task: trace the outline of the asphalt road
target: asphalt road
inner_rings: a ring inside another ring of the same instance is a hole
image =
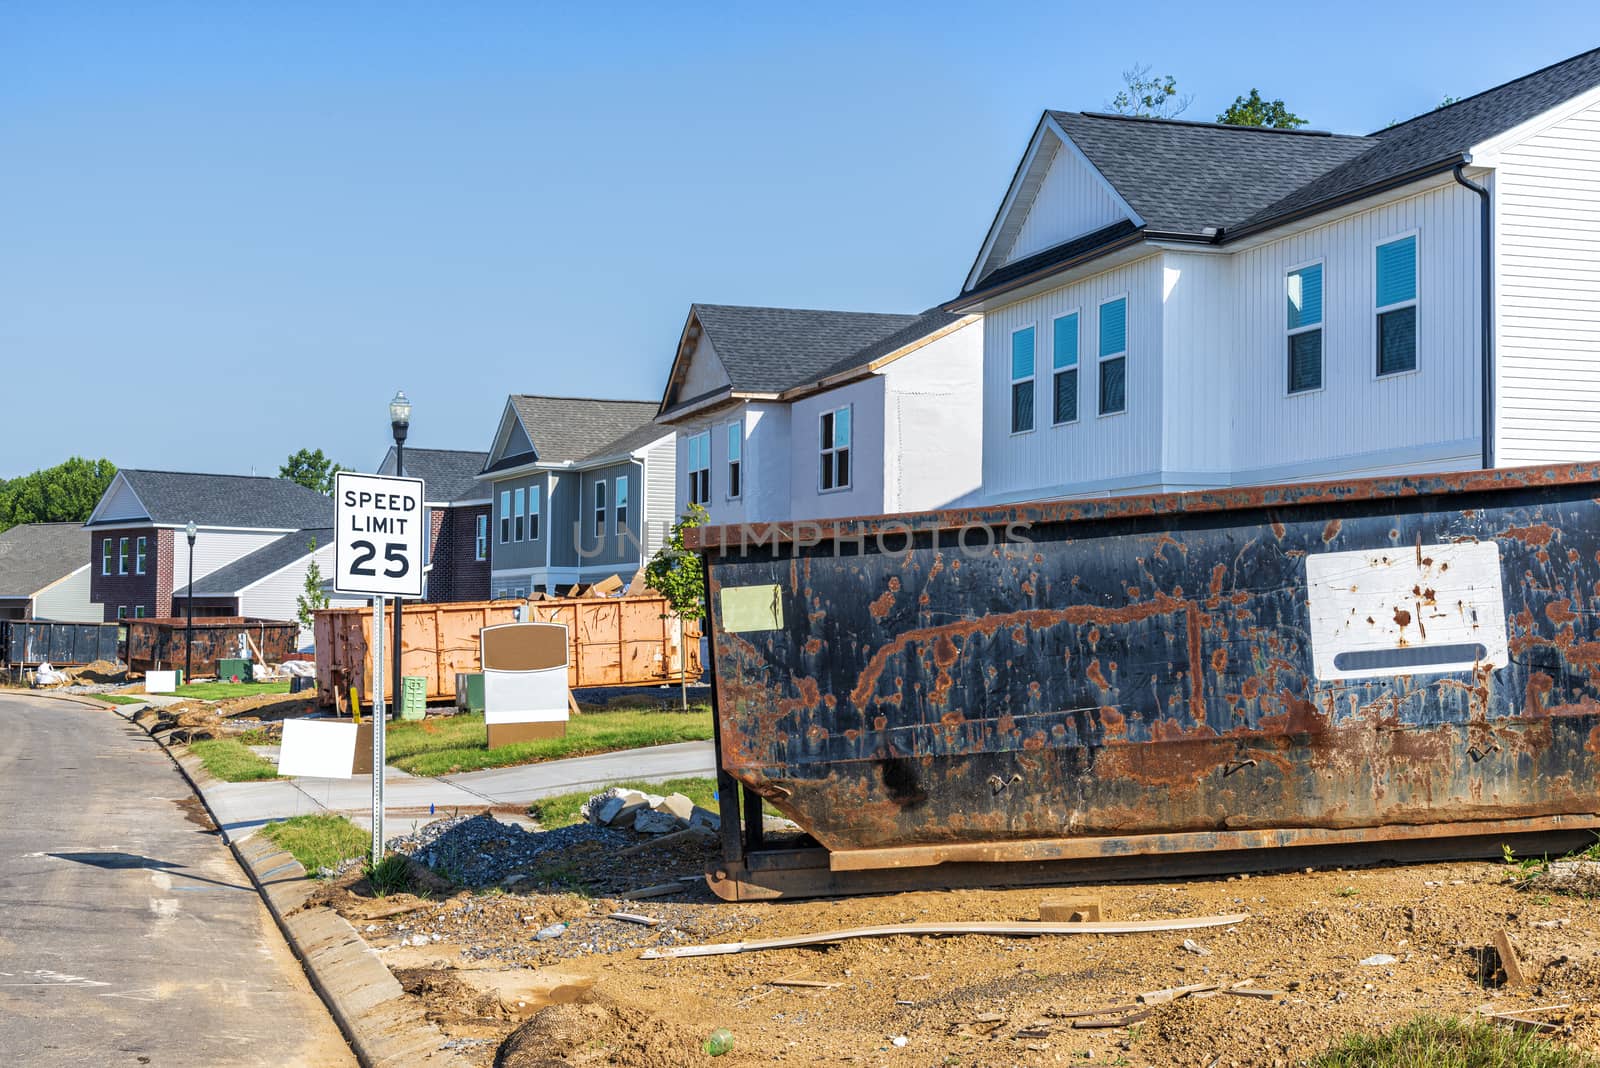
[[[350,1066],[354,1059],[255,892],[167,756],[141,731],[111,713],[65,702],[0,695],[0,1045],[6,1064],[195,1066],[266,1065]]]

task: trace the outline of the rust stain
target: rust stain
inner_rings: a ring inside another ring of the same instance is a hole
[[[1220,597],[1223,581],[1227,571],[1226,564],[1219,563],[1214,566],[1210,581],[1210,596],[1214,598]]]
[[[1326,524],[1322,532],[1321,539],[1325,545],[1331,542],[1339,535],[1342,525],[1342,521],[1337,518],[1331,518]]]
[[[1226,647],[1219,647],[1212,652],[1211,662],[1213,670],[1219,674],[1226,673],[1228,662],[1228,652]]]
[[[1542,548],[1548,545],[1555,533],[1554,528],[1546,524],[1534,524],[1526,526],[1513,526],[1506,528],[1500,536],[1517,540],[1531,548]]]
[[[1571,602],[1562,600],[1552,600],[1545,606],[1545,614],[1550,621],[1558,626],[1570,623],[1578,618],[1577,613],[1572,610]]]

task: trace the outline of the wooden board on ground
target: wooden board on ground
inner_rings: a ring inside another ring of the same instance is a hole
[[[1057,895],[1043,900],[1040,905],[1039,919],[1044,922],[1096,922],[1102,920],[1102,907],[1101,898],[1097,895]]]

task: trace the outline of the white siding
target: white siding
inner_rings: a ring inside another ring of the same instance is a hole
[[[1225,484],[1232,459],[1231,434],[1236,409],[1230,387],[1230,365],[1234,357],[1237,320],[1229,311],[1234,305],[1235,264],[1232,257],[1197,253],[1167,252],[1162,259],[1162,464],[1164,485],[1174,489],[1201,488]]]
[[[35,594],[32,618],[68,622],[103,622],[103,607],[90,601],[91,568],[87,565]]]
[[[979,320],[936,340],[886,366],[882,373],[887,389],[885,417],[884,496],[879,509],[885,513],[920,511],[945,507],[979,489],[982,477],[982,412],[983,322]]]
[[[1495,177],[1497,250],[1497,421],[1496,462],[1498,466],[1596,459],[1600,454],[1600,109],[1600,104],[1568,117],[1505,150]]]
[[[290,621],[297,619],[298,599],[303,594],[306,574],[313,557],[317,563],[325,582],[333,577],[334,563],[333,558],[334,547],[331,543],[318,547],[315,554],[308,554],[289,566],[262,579],[239,594],[240,614],[247,618]],[[358,607],[368,603],[366,599],[334,593],[329,589],[330,605],[334,607]],[[298,639],[300,648],[313,641],[311,628],[302,628]]]
[[[149,512],[139,500],[126,480],[118,475],[102,501],[98,503],[92,517],[95,522],[113,522],[121,520],[138,520],[148,518]]]
[[[664,542],[677,517],[676,436],[671,436],[646,451],[643,463],[641,553],[646,560],[656,552]]]
[[[1110,193],[1103,179],[1082,160],[1071,146],[1062,145],[1055,153],[1035,198],[1029,206],[1014,243],[1001,262],[1011,262],[1117,222],[1128,216]]]
[[[676,392],[678,401],[688,401],[730,385],[729,377],[709,338],[703,334],[699,338],[685,370],[683,383]]]
[[[800,399],[790,403],[790,427],[793,446],[789,453],[790,512],[782,518],[807,519],[883,514],[884,510],[885,476],[885,381],[881,375],[874,376]],[[847,406],[851,408],[850,485],[847,489],[821,490],[820,416],[823,412]]]
[[[215,530],[202,527],[197,532],[193,578],[197,582],[205,576],[283,537],[282,532],[266,533]],[[173,564],[172,581],[174,594],[179,596],[189,580],[188,567],[188,545],[183,529],[173,530]],[[153,568],[156,548],[152,543],[150,547],[150,560]]]

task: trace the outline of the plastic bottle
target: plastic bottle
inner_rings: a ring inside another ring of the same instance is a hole
[[[704,1052],[713,1057],[720,1056],[730,1051],[734,1043],[733,1035],[726,1028],[718,1028],[709,1035],[703,1046]]]
[[[560,922],[541,929],[535,934],[535,939],[541,941],[554,939],[563,936],[569,924],[565,922]]]

